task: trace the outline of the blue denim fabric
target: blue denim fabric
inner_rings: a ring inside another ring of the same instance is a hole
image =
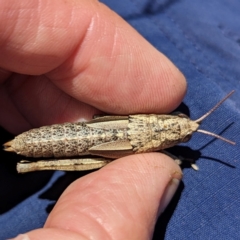
[[[240,239],[240,233],[240,139],[240,72],[240,0],[217,0],[205,1],[195,0],[191,1],[185,0],[101,0],[120,15],[160,51],[170,58],[185,75],[188,82],[188,91],[181,109],[185,112],[189,112],[192,119],[197,119],[210,109],[231,90],[236,89],[235,94],[203,122],[201,128],[214,132],[237,142],[236,147],[224,142],[196,132],[190,141],[176,149],[185,157],[191,158],[188,154],[197,157],[200,171],[196,172],[187,166],[184,169],[184,179],[175,197],[157,223],[153,239]],[[4,164],[0,169],[0,239],[5,239],[35,228],[42,227],[50,209],[49,205],[53,204],[65,186],[75,178],[79,177],[82,173],[38,173],[28,174],[20,177],[6,171]],[[25,183],[27,189],[22,189]]]

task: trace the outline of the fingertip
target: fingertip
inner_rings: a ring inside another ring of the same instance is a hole
[[[181,169],[168,156],[158,153],[150,153],[148,154],[138,154],[122,158],[114,161],[100,170],[90,174],[74,182],[64,193],[50,215],[46,223],[45,227],[50,227],[67,229],[78,233],[85,236],[91,235],[100,236],[111,236],[111,239],[130,239],[134,235],[138,239],[148,239],[152,234],[159,211],[163,211],[177,187],[177,181],[180,181],[182,177]],[[91,229],[95,230],[93,233]]]
[[[75,98],[99,109],[105,112],[116,114],[151,113],[163,113],[170,112],[178,106],[184,97],[186,90],[186,81],[184,76],[174,64],[163,54],[156,49],[131,26],[110,9],[100,3],[95,9],[97,14],[93,15],[91,22],[74,53],[71,57],[57,68],[49,73],[48,76],[52,81],[62,89]]]
[[[183,74],[170,60],[166,59],[165,64],[162,68],[164,77],[163,83],[163,87],[165,90],[165,94],[163,93],[164,99],[163,110],[161,110],[165,113],[170,112],[177,108],[182,101],[186,93],[187,89],[187,82],[185,77]]]
[[[104,168],[101,169],[101,171],[105,171],[109,168],[110,170],[117,169],[125,172],[130,173],[133,171],[137,174],[138,172],[145,176],[145,177],[149,178],[148,174],[157,179],[161,178],[162,173],[161,175],[159,172],[166,172],[168,177],[169,177],[169,181],[174,178],[181,180],[182,176],[182,172],[181,169],[178,164],[176,164],[174,160],[170,157],[162,153],[158,152],[152,152],[150,153],[134,154],[119,159],[109,164]]]

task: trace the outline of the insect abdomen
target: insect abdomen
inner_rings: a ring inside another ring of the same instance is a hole
[[[13,140],[12,147],[19,154],[29,157],[68,157],[81,155],[85,155],[89,154],[88,149],[96,145],[110,141],[114,141],[118,140],[119,130],[116,135],[116,129],[108,129],[94,128],[87,126],[87,123],[83,122],[78,123],[69,123],[59,124],[48,126],[43,127],[30,130],[19,135]],[[124,133],[120,135],[124,138]]]

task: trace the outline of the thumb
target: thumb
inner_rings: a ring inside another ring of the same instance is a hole
[[[165,208],[175,192],[182,175],[180,168],[167,156],[160,153],[149,153],[147,154],[139,154],[125,157],[113,162],[100,170],[90,174],[76,181],[69,186],[62,195],[53,210],[49,216],[43,229],[35,230],[20,236],[16,239],[55,239],[59,240],[64,239],[139,239],[151,239],[156,221],[159,215]]]

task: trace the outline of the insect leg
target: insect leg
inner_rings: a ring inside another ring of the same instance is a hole
[[[35,171],[50,170],[72,171],[81,171],[97,169],[102,167],[112,161],[112,160],[107,159],[103,158],[83,158],[81,159],[60,159],[56,160],[52,159],[48,160],[42,160],[34,162],[26,161],[28,160],[23,160],[18,163],[17,164],[17,169],[18,173],[23,173]]]
[[[165,150],[161,150],[161,152],[165,154],[174,160],[177,164],[181,166],[184,161],[188,161],[193,169],[196,171],[200,170],[199,169],[199,168],[196,164],[196,163],[191,160],[193,159],[180,159],[180,157],[177,157],[174,155]]]

